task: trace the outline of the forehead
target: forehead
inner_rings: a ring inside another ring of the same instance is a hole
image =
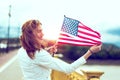
[[[42,26],[40,24],[37,28],[37,30],[42,30]]]

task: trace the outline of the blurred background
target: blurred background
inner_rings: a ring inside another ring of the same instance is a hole
[[[9,52],[20,48],[20,43],[19,39],[21,32],[21,27],[24,22],[30,19],[37,19],[41,21],[43,29],[44,34],[44,38],[54,41],[53,42],[57,40],[59,36],[59,32],[63,22],[64,15],[76,19],[80,21],[87,26],[101,33],[101,39],[103,43],[102,50],[97,54],[91,56],[90,59],[90,63],[88,60],[88,65],[91,64],[108,65],[108,64],[120,66],[120,9],[119,0],[1,0],[0,3],[0,57],[7,53],[8,54]],[[60,58],[66,61],[71,62],[77,59],[85,53],[89,47],[84,47],[69,45],[59,45],[58,51],[57,54],[61,53],[65,56],[64,57]],[[106,61],[108,62],[104,64],[105,60]],[[111,62],[111,61],[115,61],[116,62]]]
[[[30,0],[32,1],[26,0],[19,0],[21,1],[13,0],[3,0],[5,1],[0,1],[0,43],[0,51],[4,51],[8,52],[10,47],[20,47],[19,41],[19,37],[21,33],[20,29],[21,29],[22,24],[26,21],[30,19],[37,19],[41,21],[43,25],[42,24],[43,27],[44,37],[51,40],[57,40],[59,36],[59,32],[62,25],[63,20],[64,16],[65,15],[72,18],[76,19],[80,21],[84,24],[99,32],[100,32],[102,38],[102,42],[106,44],[106,45],[102,47],[108,49],[103,52],[101,52],[102,57],[106,57],[106,55],[111,58],[110,56],[112,55],[113,57],[113,52],[112,52],[113,50],[115,55],[114,55],[116,59],[120,58],[119,52],[120,52],[119,47],[120,49],[120,22],[119,24],[120,19],[119,0],[110,0],[112,1],[106,0],[97,0],[99,1],[93,0],[89,1],[85,0],[74,0],[76,1],[70,0],[43,0],[45,1],[39,0]]]

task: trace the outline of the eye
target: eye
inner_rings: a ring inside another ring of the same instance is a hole
[[[38,33],[41,33],[43,31],[41,30],[37,30]]]
[[[36,31],[39,33],[42,31],[40,30]]]

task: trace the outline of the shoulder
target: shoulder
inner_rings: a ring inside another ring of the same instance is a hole
[[[36,54],[34,55],[38,56],[42,55],[41,56],[45,55],[49,55],[49,54],[46,50],[42,49],[40,51],[36,51]]]
[[[23,52],[25,52],[25,49],[22,47],[18,49],[18,53]]]
[[[49,55],[51,54],[46,51],[47,50],[42,49],[40,51],[36,51],[35,56],[36,59],[41,59],[51,57],[53,56]]]
[[[20,56],[24,56],[22,55],[26,54],[26,50],[22,47],[18,49],[17,55]]]

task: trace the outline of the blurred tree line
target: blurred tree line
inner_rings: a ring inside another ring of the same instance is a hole
[[[86,53],[89,48],[89,47],[78,46],[68,45],[62,45],[64,44],[58,46],[58,53],[62,53],[67,59],[75,60],[82,56],[85,52]],[[92,54],[94,55],[90,56],[90,59],[120,59],[120,48],[112,44],[107,44],[103,43],[102,48],[103,49],[96,54]]]

